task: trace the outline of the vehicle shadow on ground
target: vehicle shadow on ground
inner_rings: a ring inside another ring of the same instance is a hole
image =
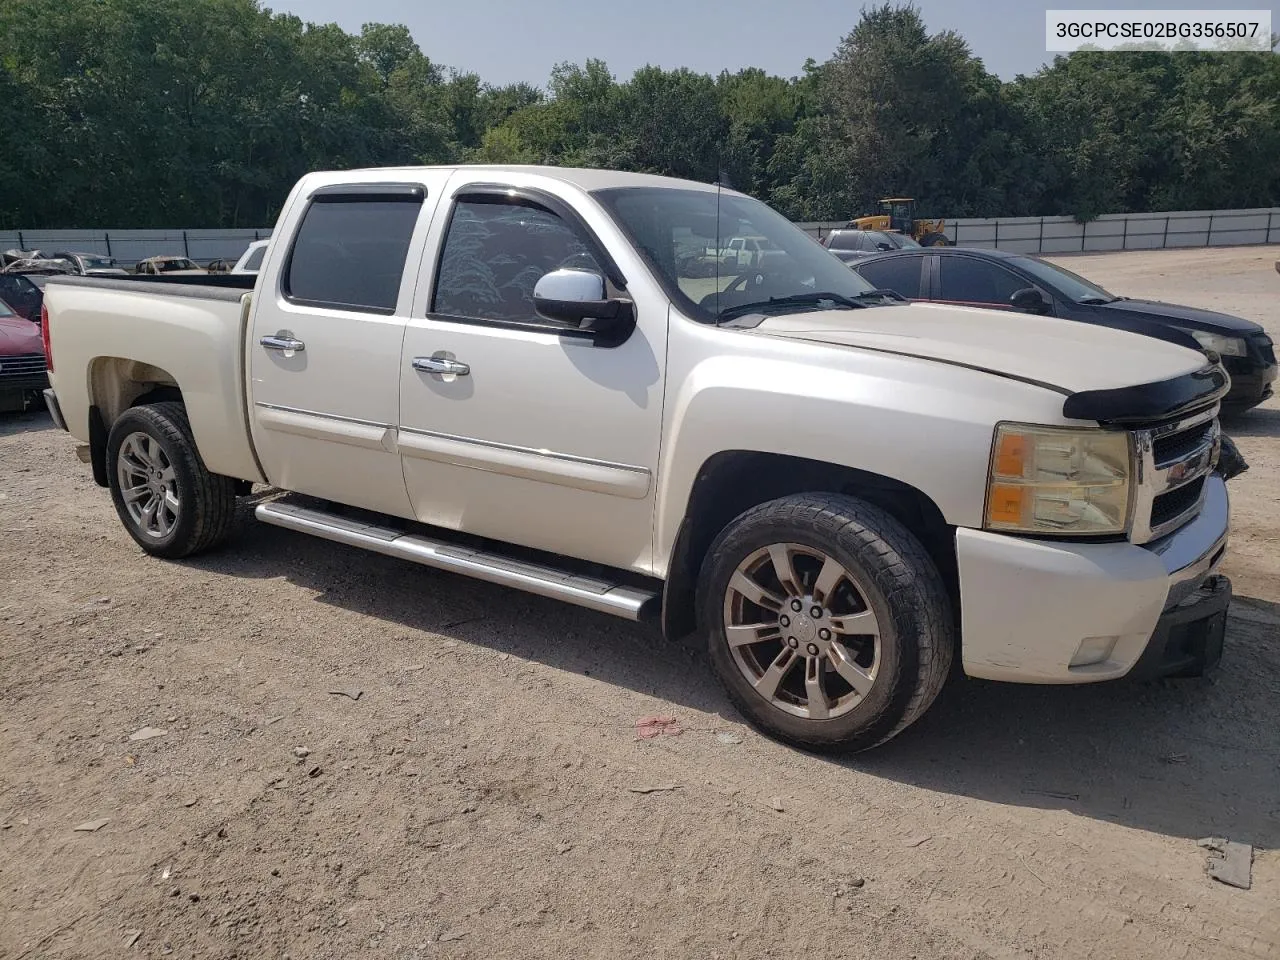
[[[1078,815],[1184,838],[1223,835],[1262,847],[1280,847],[1280,760],[1276,719],[1280,714],[1280,655],[1272,638],[1280,631],[1280,604],[1241,598],[1234,606],[1222,668],[1212,678],[1139,684],[1122,682],[1083,687],[1031,687],[969,680],[957,672],[927,716],[897,739],[875,751],[845,759],[813,757],[808,761],[945,793],[1022,807],[1062,808]],[[689,708],[741,721],[712,678],[699,642],[668,643],[655,627],[637,625],[553,601],[315,539],[252,521],[245,509],[234,548],[187,562],[210,573],[253,579],[287,578],[320,602],[578,674]]]
[[[0,437],[40,431],[54,428],[53,420],[42,404],[39,408],[34,408],[22,413],[0,413]]]
[[[1245,414],[1223,421],[1223,431],[1231,437],[1261,438],[1266,437],[1280,438],[1280,409],[1256,408]]]

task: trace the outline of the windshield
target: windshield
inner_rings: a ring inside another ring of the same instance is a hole
[[[917,249],[922,247],[913,237],[905,234],[898,233],[896,234],[888,234],[889,240],[893,243],[900,249]]]
[[[735,193],[669,188],[609,188],[594,193],[651,266],[670,298],[696,319],[706,322],[720,321],[758,307],[760,311],[825,309],[863,305],[854,301],[873,290],[871,285],[791,222],[761,202]],[[757,242],[731,244],[748,237]]]
[[[112,258],[106,257],[81,256],[80,259],[83,265],[84,269],[106,269],[117,267],[116,261]]]
[[[1054,287],[1064,296],[1078,303],[1106,303],[1119,299],[1101,287],[1067,270],[1042,260],[1028,257],[1013,257],[1009,262],[1046,284]]]
[[[199,269],[195,263],[188,259],[177,258],[177,259],[158,261],[157,266],[158,272],[172,272],[184,270],[195,270]]]

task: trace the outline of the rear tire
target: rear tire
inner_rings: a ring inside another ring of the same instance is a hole
[[[712,666],[731,700],[759,729],[788,743],[819,751],[857,752],[886,742],[921,716],[938,695],[950,671],[955,642],[949,597],[936,566],[918,540],[886,511],[847,495],[809,494],[785,497],[750,509],[727,526],[711,546],[700,575],[698,607]]]
[[[139,545],[150,554],[173,560],[206,551],[227,539],[234,519],[236,499],[234,479],[210,473],[199,456],[183,403],[166,401],[129,408],[114,422],[107,440],[107,476],[113,502],[124,526]]]

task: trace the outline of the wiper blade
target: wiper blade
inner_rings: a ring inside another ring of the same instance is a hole
[[[774,298],[727,307],[717,313],[717,321],[722,322],[751,313],[764,313],[774,309],[784,309],[797,306],[814,306],[828,301],[838,307],[846,309],[864,309],[867,305],[838,293],[816,292],[791,296]]]
[[[882,299],[886,299],[903,302],[907,302],[907,298],[893,290],[885,288],[877,288],[872,290],[861,293],[857,295],[857,300]]]
[[[1121,298],[1088,297],[1077,300],[1077,303],[1085,305],[1103,305],[1115,302]]]

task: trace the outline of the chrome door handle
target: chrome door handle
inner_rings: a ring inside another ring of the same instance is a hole
[[[470,372],[469,365],[452,359],[432,356],[434,357],[414,357],[412,361],[412,367],[416,370],[429,373],[459,376],[467,376]]]
[[[260,340],[260,345],[269,350],[296,352],[305,352],[305,343],[288,335],[283,330],[279,334],[263,336]]]

